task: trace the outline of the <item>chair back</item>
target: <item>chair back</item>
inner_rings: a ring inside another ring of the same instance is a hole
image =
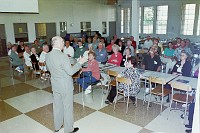
[[[117,82],[123,83],[129,85],[133,84],[131,83],[133,82],[129,79],[121,77],[116,77],[116,82],[119,83]]]
[[[171,87],[179,90],[186,91],[192,91],[192,87],[189,85],[182,83],[172,82]]]
[[[117,77],[118,73],[114,71],[110,70],[108,70],[107,73],[109,76]]]

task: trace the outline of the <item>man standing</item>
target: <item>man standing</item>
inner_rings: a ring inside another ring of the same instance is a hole
[[[51,79],[53,95],[53,112],[54,118],[55,132],[58,132],[63,124],[63,119],[64,121],[64,133],[78,132],[79,128],[74,128],[73,125],[74,122],[73,117],[73,91],[74,89],[72,75],[77,72],[81,68],[81,64],[85,63],[86,59],[82,58],[72,67],[70,63],[70,61],[67,55],[61,52],[62,49],[63,51],[64,45],[64,41],[61,37],[57,36],[56,36],[52,38],[52,44],[53,50],[46,55],[46,61],[47,69],[50,71],[51,75]]]

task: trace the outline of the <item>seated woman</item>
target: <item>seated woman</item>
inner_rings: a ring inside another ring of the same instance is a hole
[[[127,59],[131,57],[131,49],[130,48],[126,48],[125,50],[125,54],[122,59],[120,66],[125,67],[127,60]]]
[[[94,53],[95,51],[96,59],[97,61],[103,64],[105,64],[107,60],[107,53],[103,43],[100,42],[98,45],[98,47],[99,48],[95,49]]]
[[[191,72],[192,66],[190,61],[187,61],[188,55],[184,50],[181,52],[181,56],[180,58],[181,60],[177,62],[174,66],[172,70],[172,74],[180,75],[189,77],[191,76]]]
[[[31,50],[31,54],[30,59],[31,57],[32,66],[34,70],[39,70],[39,64],[38,66],[39,58],[39,57],[37,53],[36,54],[36,50],[35,47],[32,47]]]
[[[134,103],[135,101],[135,96],[139,93],[140,85],[140,73],[135,67],[134,69],[134,65],[135,59],[133,57],[129,57],[127,60],[126,67],[127,68],[118,75],[121,77],[122,77],[130,79],[132,81],[132,85],[131,83],[130,88],[128,85],[120,83],[119,86],[119,90],[117,91],[123,91],[125,95],[125,97],[128,96],[128,91],[129,93],[129,97]],[[112,89],[111,89],[109,94],[107,98],[107,101],[104,102],[107,104],[111,104],[113,101],[116,95],[116,87],[112,86]]]
[[[122,41],[120,39],[118,43],[117,45],[118,45],[120,50],[118,51],[122,54],[123,54],[125,49],[125,46],[124,46]]]
[[[85,91],[85,94],[87,94],[91,93],[91,85],[88,84],[96,82],[100,79],[100,74],[99,65],[97,61],[95,59],[95,53],[93,52],[89,52],[88,55],[88,59],[89,59],[87,68],[83,68],[82,71],[83,78],[82,76],[82,78],[78,78],[77,81]]]
[[[84,58],[88,59],[88,54],[89,52],[93,52],[92,44],[88,44],[88,46],[87,44],[88,50],[85,51],[83,55]]]
[[[123,58],[121,53],[117,51],[119,51],[119,46],[115,44],[112,46],[112,49],[114,53],[113,53],[108,61],[108,63],[114,64],[115,65],[120,66],[120,64],[122,60],[122,58]]]
[[[168,48],[165,48],[164,53],[164,57],[161,57],[161,61],[165,64],[166,64],[166,73],[168,73],[170,68],[172,68],[173,67],[175,63],[173,63],[173,59],[174,51],[172,42],[168,42]]]
[[[17,51],[17,45],[12,45],[11,50],[10,57],[9,55],[12,65],[17,68],[14,69],[19,72],[23,72],[22,69],[24,68],[23,65],[23,60],[20,58],[19,57]]]

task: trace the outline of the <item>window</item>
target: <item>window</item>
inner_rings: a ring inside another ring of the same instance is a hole
[[[197,33],[198,37],[200,34],[200,4],[199,7],[199,13],[198,20]]]
[[[102,34],[107,34],[107,26],[106,22],[102,22]]]
[[[14,28],[15,42],[21,41],[28,42],[28,32],[27,23],[14,23],[13,26]]]
[[[121,33],[130,33],[130,8],[122,8],[121,11]]]
[[[154,7],[144,7],[144,13],[143,28],[143,33],[148,34],[149,34],[153,33],[153,29],[154,15]]]
[[[60,22],[60,36],[65,36],[67,32],[67,22]]]
[[[141,33],[141,6],[139,9],[139,33]]]
[[[81,27],[81,31],[85,32],[86,31],[91,31],[91,22],[80,22]]]
[[[167,26],[168,14],[168,6],[166,5],[164,6],[157,6],[157,14],[156,29],[156,33],[159,34],[166,34],[167,30]]]
[[[196,4],[187,4],[185,5],[184,5],[183,9],[182,24],[182,28],[181,28],[183,36],[184,35],[193,35],[194,24],[195,14],[195,10]]]

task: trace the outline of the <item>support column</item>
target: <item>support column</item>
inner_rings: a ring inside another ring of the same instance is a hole
[[[131,20],[132,23],[131,24],[131,35],[134,36],[135,40],[137,44],[137,48],[138,50],[139,40],[139,13],[140,1],[138,0],[132,0],[132,4],[131,2],[132,5],[131,8],[132,6],[131,11],[132,18],[131,16],[132,20],[131,18],[132,22]]]
[[[35,25],[32,21],[31,23],[29,23],[27,24],[28,32],[28,36],[29,42],[34,42],[34,41],[36,38]]]

